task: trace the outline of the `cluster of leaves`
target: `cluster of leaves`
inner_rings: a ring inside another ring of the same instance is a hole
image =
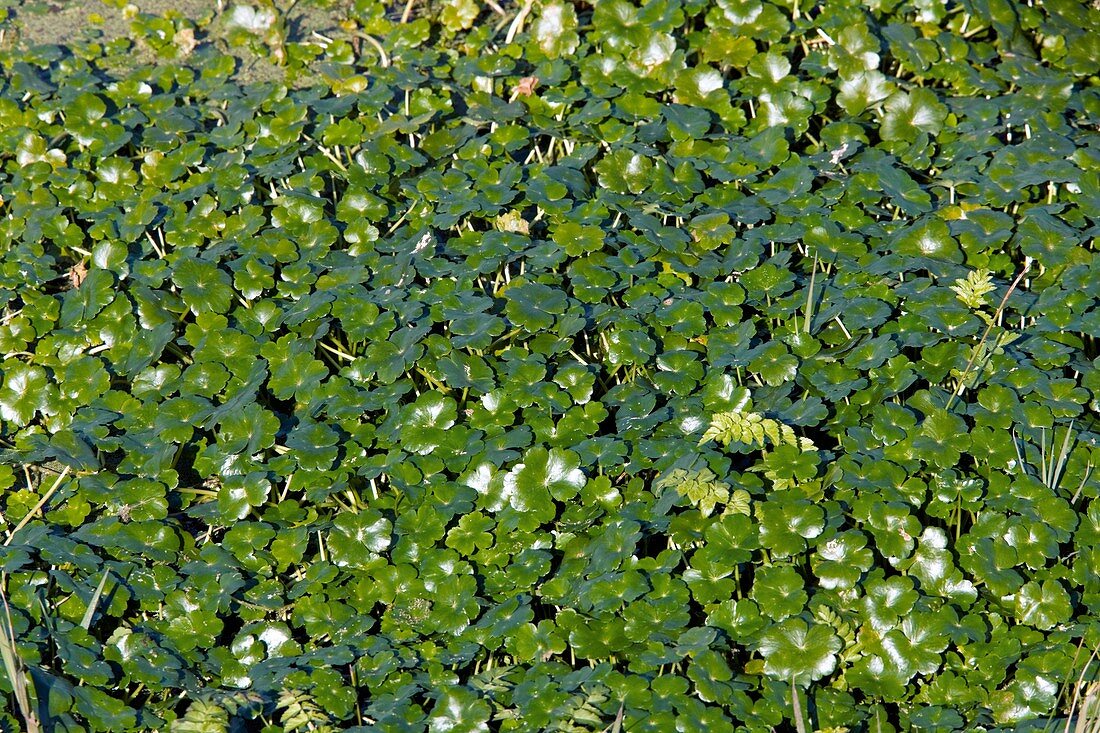
[[[268,730],[767,730],[793,718],[800,697],[817,728],[988,729],[1061,714],[1100,634],[1099,305],[1100,122],[1100,10],[1072,0],[800,2],[665,0],[500,4],[458,0],[397,6],[354,0],[340,37],[291,42],[267,9],[227,10],[237,27],[281,48],[294,85],[234,83],[235,59],[204,43],[202,24],[135,15],[144,28],[189,32],[187,59],[123,69],[130,40],[29,48],[0,54],[0,411],[3,592],[12,610],[4,647],[29,682],[0,678],[3,693],[33,702],[3,706],[0,725],[19,726],[28,713],[62,730],[227,730],[251,719]]]
[[[797,436],[791,427],[759,413],[744,411],[746,405],[752,405],[748,390],[742,387],[740,391],[743,396],[732,409],[714,414],[709,426],[702,436],[701,445],[713,440],[730,449],[731,443],[740,444],[747,449],[763,448],[769,443],[778,446],[791,446],[807,452],[815,450],[812,441],[808,438]]]

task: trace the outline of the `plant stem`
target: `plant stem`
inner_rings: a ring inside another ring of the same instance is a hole
[[[803,332],[809,335],[810,331],[813,312],[814,288],[818,258],[815,251],[813,266],[807,294],[805,313],[803,327]]]
[[[945,407],[949,411],[965,389],[966,380],[976,361],[983,345],[986,341],[995,323],[999,321],[1009,298],[1015,290],[1024,276],[1030,269],[1032,262],[1028,257],[1023,267],[1006,292],[978,343],[973,350],[970,358],[959,380],[958,385]]]

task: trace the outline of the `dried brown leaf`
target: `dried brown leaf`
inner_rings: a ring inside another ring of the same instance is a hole
[[[195,50],[197,43],[193,29],[189,28],[183,28],[175,33],[174,40],[175,44],[184,58],[188,56]]]
[[[69,273],[69,278],[72,288],[79,288],[82,283],[87,277],[88,271],[86,264],[82,261],[79,261],[70,268]]]
[[[520,79],[514,89],[515,96],[530,96],[534,94],[539,82],[539,78],[534,76],[528,76]]]

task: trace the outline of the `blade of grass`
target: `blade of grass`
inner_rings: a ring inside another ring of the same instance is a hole
[[[794,721],[797,733],[807,733],[807,728],[806,723],[803,718],[803,714],[797,688],[793,677],[792,676],[791,684],[792,704]]]
[[[1017,464],[1025,476],[1029,474],[1027,464],[1021,451],[1019,441],[1014,427],[1012,431],[1013,443],[1017,457]]]
[[[85,630],[89,629],[91,624],[99,601],[105,588],[109,575],[109,569],[104,569],[102,577],[98,585],[89,602],[88,606],[80,624]]]
[[[1040,443],[1040,468],[1041,480],[1044,485],[1050,486],[1049,476],[1050,462],[1047,457],[1045,437],[1045,428],[1041,428]]]
[[[1091,475],[1092,469],[1093,467],[1090,461],[1087,465],[1082,479],[1071,500],[1071,503],[1076,503],[1083,489]]]
[[[807,294],[804,323],[803,324],[803,332],[809,335],[813,313],[814,290],[818,258],[815,251],[813,266]]]
[[[602,733],[621,733],[623,723],[625,703],[621,703],[620,707],[614,720]]]
[[[39,725],[37,717],[31,705],[28,692],[26,668],[15,644],[15,634],[8,602],[1,586],[6,585],[6,576],[3,583],[0,583],[0,601],[2,601],[5,613],[4,623],[0,625],[0,657],[10,682],[19,712],[23,717],[27,733],[38,733]]]
[[[1093,682],[1089,686],[1082,704],[1078,720],[1078,728],[1077,733],[1100,733],[1100,682]]]
[[[1074,733],[1100,733],[1100,681],[1093,680],[1086,684],[1089,666],[1097,657],[1100,652],[1100,646],[1092,651],[1074,685],[1074,694],[1067,713],[1065,732],[1069,733],[1072,724]]]
[[[534,0],[527,0],[514,18],[510,25],[504,41],[505,45],[511,44],[515,38],[517,34],[521,32],[525,21],[532,10],[534,5]]]
[[[1055,715],[1063,700],[1069,705],[1070,700],[1066,699],[1071,687],[1074,687],[1072,678],[1067,677],[1059,686],[1059,690],[1050,714],[1042,730],[1042,733],[1048,733],[1055,724]],[[1070,665],[1071,670],[1075,668],[1079,657],[1084,646],[1084,640],[1082,637],[1078,642],[1073,659]]]
[[[1071,447],[1070,443],[1072,436],[1072,430],[1074,422],[1071,420],[1067,428],[1061,449],[1059,451],[1056,462],[1053,468],[1049,488],[1057,490],[1066,461]],[[1053,447],[1054,434],[1052,432],[1052,449]],[[1054,458],[1052,452],[1052,459]]]

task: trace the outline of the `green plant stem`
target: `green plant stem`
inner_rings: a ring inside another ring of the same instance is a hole
[[[105,588],[109,576],[110,568],[105,568],[99,583],[89,602],[86,610],[80,624],[86,631],[90,628],[99,601]]]
[[[813,310],[814,293],[816,273],[818,261],[817,255],[815,252],[812,271],[807,294],[804,320],[803,325],[803,331],[806,335],[810,333]]]
[[[959,380],[957,387],[946,405],[946,409],[950,411],[956,401],[961,395],[965,387],[967,378],[977,359],[982,347],[986,341],[995,323],[999,321],[1009,299],[1026,273],[1030,270],[1032,260],[1028,259],[1020,272],[1009,287],[988,324],[976,347],[972,351],[971,356]]]

